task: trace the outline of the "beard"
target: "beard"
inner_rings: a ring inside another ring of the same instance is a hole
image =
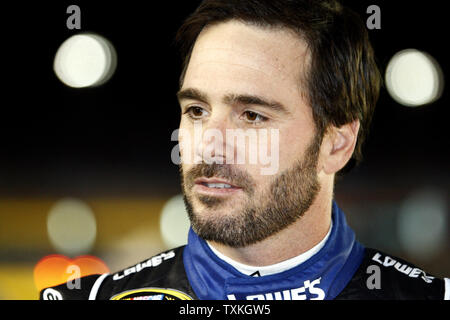
[[[209,164],[201,163],[194,166],[185,173],[180,165],[183,197],[193,231],[204,240],[217,242],[235,248],[244,247],[262,241],[286,228],[301,218],[313,203],[320,189],[320,184],[317,177],[317,164],[321,141],[321,137],[316,136],[309,145],[302,160],[298,161],[290,168],[273,177],[268,188],[258,192],[255,189],[256,184],[249,174],[229,164]],[[228,214],[218,216],[213,213],[227,201],[231,203],[232,199],[225,199],[211,196],[193,195],[191,191],[195,184],[194,180],[200,177],[210,178],[214,177],[227,179],[231,184],[240,186],[246,197],[241,208]],[[193,204],[194,197],[207,208],[208,214],[199,214]]]

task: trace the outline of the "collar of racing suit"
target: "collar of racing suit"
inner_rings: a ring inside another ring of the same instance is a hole
[[[241,273],[253,276],[264,276],[284,272],[282,271],[288,270],[304,262],[310,258],[319,251],[325,244],[328,238],[331,233],[332,227],[332,220],[329,229],[325,237],[317,244],[312,248],[301,254],[292,258],[282,261],[278,263],[266,266],[259,266],[261,267],[246,265],[238,262],[226,256],[213,247],[210,243],[206,242],[211,250],[212,250],[214,254],[236,269]]]
[[[190,228],[188,242],[183,254],[183,259],[186,273],[191,286],[199,299],[207,300],[306,300],[333,299],[340,293],[351,279],[361,263],[364,253],[364,247],[355,240],[355,235],[352,229],[347,225],[344,213],[333,200],[332,211],[333,226],[327,241],[320,251],[304,262],[291,269],[276,274],[259,277],[253,277],[240,272],[214,254],[208,244]]]

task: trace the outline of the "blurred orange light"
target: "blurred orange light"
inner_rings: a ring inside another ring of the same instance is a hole
[[[45,288],[62,284],[76,277],[82,277],[94,274],[98,274],[109,273],[110,271],[106,264],[100,259],[96,257],[88,255],[80,256],[74,259],[71,259],[63,255],[53,254],[55,255],[50,255],[43,258],[37,263],[34,269],[34,281],[37,289],[40,291]],[[74,270],[80,271],[75,273]]]

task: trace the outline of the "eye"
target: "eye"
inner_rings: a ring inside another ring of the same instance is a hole
[[[202,108],[198,106],[190,106],[184,113],[186,114],[193,119],[199,119],[203,117],[205,115],[206,111]]]
[[[269,119],[255,112],[251,111],[245,111],[244,113],[246,121],[254,123],[259,122],[263,122]]]

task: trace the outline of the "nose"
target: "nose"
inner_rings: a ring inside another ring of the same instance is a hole
[[[194,124],[194,131],[197,138],[195,144],[196,155],[202,159],[202,162],[209,164],[215,163],[222,164],[226,163],[226,154],[227,150],[226,141],[226,131],[231,127],[229,119],[226,113],[213,113],[207,121]],[[201,134],[201,138],[197,136]]]
[[[228,125],[228,121],[224,115],[214,115],[207,121],[202,123],[202,128],[195,128],[194,124],[194,130],[197,130],[197,133],[201,133],[201,137],[196,141],[196,153],[202,160],[202,162],[209,164],[215,163],[220,164],[224,164],[226,161],[225,152],[226,148],[225,144],[226,130]]]

